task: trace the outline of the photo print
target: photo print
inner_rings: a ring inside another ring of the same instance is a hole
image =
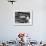
[[[32,12],[24,11],[16,11],[15,14],[15,24],[18,25],[32,25]]]

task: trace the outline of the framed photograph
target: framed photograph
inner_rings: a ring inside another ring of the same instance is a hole
[[[30,10],[20,10],[22,11],[16,10],[15,13],[15,25],[18,26],[28,26],[32,25],[32,16],[33,18],[32,14],[32,10],[28,11]]]

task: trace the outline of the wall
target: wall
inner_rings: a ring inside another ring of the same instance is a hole
[[[18,32],[23,32],[30,33],[31,34],[31,38],[38,41],[43,40],[43,41],[46,40],[46,35],[45,37],[46,33],[46,1],[44,0],[17,0],[16,3],[13,4],[13,5],[9,2],[6,1],[8,0],[0,0],[0,40],[8,40],[15,39],[17,36]],[[22,9],[26,9],[24,10],[28,9],[31,10],[32,8],[33,12],[33,25],[31,26],[15,26],[14,18],[15,14],[15,10],[19,10],[17,9],[21,10]]]

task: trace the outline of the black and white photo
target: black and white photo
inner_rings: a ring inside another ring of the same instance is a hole
[[[15,24],[18,25],[32,25],[32,12],[28,11],[16,11],[15,14]]]

